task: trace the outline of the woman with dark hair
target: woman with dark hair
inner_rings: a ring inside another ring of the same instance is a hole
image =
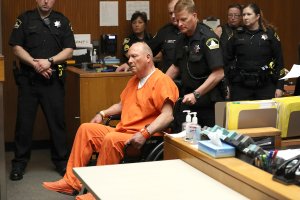
[[[238,28],[233,36],[228,42],[226,59],[230,66],[229,73],[229,79],[231,86],[231,100],[249,100],[270,99],[276,97],[281,97],[283,93],[283,80],[278,79],[284,76],[283,59],[280,40],[273,26],[266,21],[260,8],[255,3],[250,3],[243,8],[243,26]]]
[[[123,57],[122,61],[125,62],[129,61],[128,60],[127,56],[127,52],[130,47],[133,43],[138,42],[145,41],[146,43],[153,38],[152,37],[146,30],[147,22],[147,14],[144,12],[136,11],[136,12],[132,14],[131,20],[131,24],[132,32],[128,37],[124,38],[122,49],[122,53]]]

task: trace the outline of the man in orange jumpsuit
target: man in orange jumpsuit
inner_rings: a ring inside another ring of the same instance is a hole
[[[128,51],[130,70],[135,74],[128,82],[126,87],[120,96],[121,101],[105,110],[100,111],[89,123],[85,123],[80,126],[76,135],[71,153],[68,161],[66,173],[61,180],[54,182],[44,182],[43,185],[46,189],[70,195],[75,195],[81,190],[82,186],[80,182],[73,174],[72,168],[85,166],[89,161],[93,151],[99,152],[99,156],[96,165],[118,164],[123,157],[123,147],[128,143],[139,149],[152,134],[157,133],[165,129],[173,119],[173,106],[178,97],[178,90],[172,79],[154,67],[152,51],[146,43],[139,42],[132,45]],[[110,127],[100,124],[105,117],[110,115],[121,114],[121,120],[115,128]],[[78,196],[76,199],[94,199],[90,193]]]

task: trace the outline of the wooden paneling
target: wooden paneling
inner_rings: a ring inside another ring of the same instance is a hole
[[[0,79],[0,199],[6,199],[6,159],[4,146],[4,109],[3,104],[4,106],[3,89],[3,83],[4,79]],[[2,56],[0,53],[0,68],[4,67],[4,61]]]
[[[126,0],[119,0],[119,27],[99,27],[99,0],[90,0],[86,1],[74,0],[56,0],[55,9],[64,13],[70,19],[75,33],[91,33],[92,40],[98,40],[101,34],[112,33],[118,35],[118,50],[120,50],[123,38],[130,33],[130,29],[129,22],[125,20],[126,12]],[[4,87],[4,105],[6,109],[5,118],[6,141],[13,141],[14,127],[16,116],[16,102],[17,90],[14,82],[11,68],[11,64],[14,57],[11,49],[8,44],[9,37],[17,16],[22,12],[35,7],[35,0],[2,0],[1,4],[2,14],[2,33],[3,53],[5,56],[5,64],[6,68],[5,73],[6,81]],[[284,52],[285,67],[289,69],[292,65],[298,61],[297,48],[300,41],[300,28],[296,16],[300,7],[300,0],[256,0],[264,12],[265,17],[278,28],[278,33],[281,39]],[[195,0],[198,16],[200,20],[209,16],[214,16],[220,18],[222,23],[226,22],[226,17],[227,6],[232,3],[237,2],[244,4],[252,1],[246,0]],[[168,0],[150,0],[150,19],[147,30],[154,35],[159,28],[168,21],[168,17],[167,6]],[[39,112],[35,128],[34,138],[45,138],[48,133],[47,127],[44,118],[40,112]],[[116,53],[119,55],[120,51]]]
[[[0,81],[4,81],[5,79],[4,63],[4,59],[3,55],[0,54]]]

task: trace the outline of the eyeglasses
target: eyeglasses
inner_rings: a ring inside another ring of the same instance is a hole
[[[237,18],[241,16],[240,14],[228,14],[228,17],[235,18]]]

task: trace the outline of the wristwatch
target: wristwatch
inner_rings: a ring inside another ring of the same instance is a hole
[[[48,58],[48,60],[51,64],[51,66],[54,62],[53,57],[49,57],[51,58]]]
[[[201,96],[199,92],[194,91],[193,93],[196,99],[199,99],[200,97]]]

